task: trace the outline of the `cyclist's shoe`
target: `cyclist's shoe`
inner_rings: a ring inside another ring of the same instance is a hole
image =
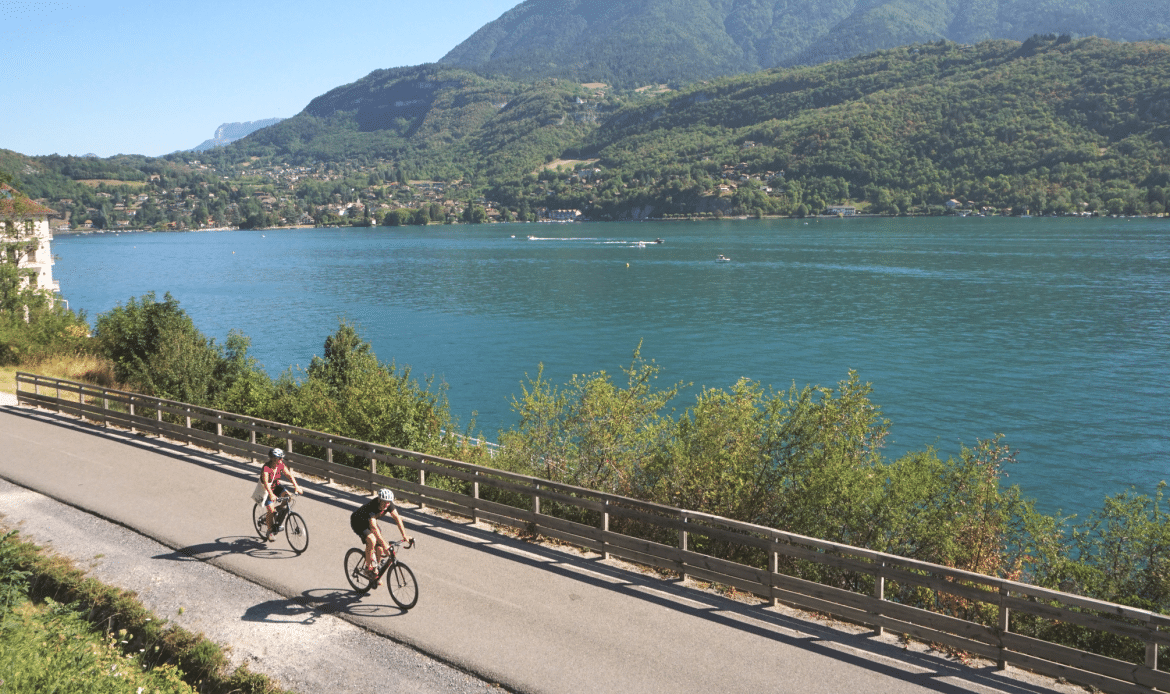
[[[278,533],[282,531],[283,531],[283,525],[277,525],[273,530],[274,533]]]

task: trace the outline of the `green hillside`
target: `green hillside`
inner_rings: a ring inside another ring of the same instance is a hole
[[[954,198],[982,207],[1028,209],[1035,212],[1160,212],[1165,210],[1170,157],[1170,47],[1160,43],[1119,44],[1101,40],[1051,36],[1024,42],[987,42],[971,47],[945,43],[898,48],[843,62],[790,70],[777,70],[712,82],[618,111],[571,152],[574,157],[596,159],[603,173],[592,187],[563,188],[554,204],[580,208],[597,219],[709,211],[733,214],[798,213],[801,205],[814,212],[834,202],[862,202],[875,212],[923,211]],[[522,185],[501,184],[496,196],[506,201],[524,195]]]
[[[223,148],[156,159],[0,156],[0,164],[28,194],[97,224],[193,229],[196,225],[365,224],[392,218],[394,223],[530,218],[543,209],[574,209],[595,220],[700,215],[802,215],[844,203],[870,213],[941,213],[952,199],[968,212],[1140,214],[1166,212],[1170,172],[1170,46],[1159,42],[1124,43],[1050,35],[1021,42],[992,40],[971,46],[942,41],[885,50],[845,61],[724,78],[666,92],[622,90],[549,78],[526,82],[492,78],[439,65],[380,71],[315,99],[302,113]]]
[[[333,90],[313,100],[301,114],[256,133],[223,152],[229,162],[256,156],[296,164],[319,161],[354,162],[391,161],[408,176],[449,180],[469,175],[504,176],[533,169],[567,142],[577,141],[597,124],[599,111],[613,110],[611,100],[577,84],[552,79],[523,84],[514,80],[485,78],[466,70],[431,65],[377,71],[354,83]]]
[[[907,44],[946,40],[968,43],[997,39],[1024,40],[1033,34],[1056,33],[1131,41],[1170,36],[1170,1],[1146,0],[1138,13],[1125,3],[1060,0],[789,0],[644,0],[618,3],[587,0],[527,0],[485,26],[444,56],[439,63],[514,78],[560,77],[582,81],[604,81],[624,88],[655,82],[680,84],[775,67],[822,63]]]

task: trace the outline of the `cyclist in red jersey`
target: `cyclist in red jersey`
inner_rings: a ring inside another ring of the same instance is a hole
[[[282,474],[290,480],[297,495],[303,493],[291,469],[284,464],[284,452],[279,448],[272,448],[269,453],[269,461],[263,468],[261,474],[261,482],[267,492],[267,496],[264,504],[267,511],[267,534],[266,541],[271,542],[275,539],[273,526],[275,505],[279,497],[289,496],[289,489],[279,481]]]

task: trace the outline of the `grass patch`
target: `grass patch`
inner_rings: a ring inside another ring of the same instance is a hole
[[[113,179],[77,179],[77,182],[91,188],[97,188],[103,185],[111,187],[125,186],[134,189],[139,189],[143,188],[148,184],[144,181],[129,181]]]
[[[579,165],[587,165],[594,164],[601,160],[596,159],[557,159],[544,165],[542,168],[546,170],[555,170],[560,167],[565,167],[570,170]]]
[[[131,592],[112,587],[90,578],[66,559],[50,555],[37,546],[20,540],[17,532],[7,532],[0,541],[0,692],[138,692],[168,692],[210,694],[282,694],[282,690],[264,675],[251,672],[244,665],[229,673],[223,650],[203,636],[166,623],[144,607]],[[129,679],[140,674],[153,676],[149,684]]]
[[[114,363],[106,358],[82,353],[81,355],[58,355],[39,361],[18,366],[0,366],[0,392],[16,393],[15,375],[17,371],[36,373],[42,375],[84,382],[94,385],[125,390],[125,386],[118,384],[114,376]]]
[[[172,663],[150,667],[151,653],[124,654],[120,643],[122,634],[103,634],[69,606],[47,599],[42,604],[24,603],[9,613],[0,632],[0,692],[79,694],[121,694],[138,691],[144,693],[189,694],[197,691],[182,680],[180,671]]]

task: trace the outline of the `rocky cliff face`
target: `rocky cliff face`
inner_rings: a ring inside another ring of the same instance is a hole
[[[242,138],[262,128],[276,124],[285,119],[277,117],[267,119],[245,122],[224,123],[217,128],[212,139],[206,140],[191,151],[205,151],[216,147],[223,146]]]

